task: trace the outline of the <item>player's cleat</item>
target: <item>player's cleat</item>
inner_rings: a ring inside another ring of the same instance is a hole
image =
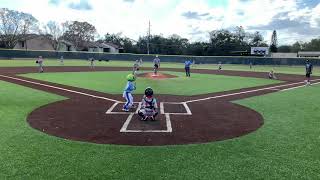
[[[127,109],[123,108],[122,111],[129,112],[129,109]]]
[[[155,121],[155,117],[153,116],[150,117],[151,121]]]
[[[146,116],[145,116],[141,118],[141,121],[147,121],[148,117]]]

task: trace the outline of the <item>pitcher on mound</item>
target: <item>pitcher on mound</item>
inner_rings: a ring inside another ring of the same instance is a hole
[[[160,60],[157,54],[156,57],[153,61],[154,65],[154,76],[157,76],[158,70],[160,66]]]

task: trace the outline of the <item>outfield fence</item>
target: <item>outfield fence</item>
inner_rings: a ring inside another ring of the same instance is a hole
[[[307,59],[308,59],[315,65],[320,65],[320,58],[278,58],[262,57],[238,56],[199,56],[177,55],[158,55],[162,62],[183,62],[187,59],[193,60],[198,64],[216,64],[220,62],[224,64],[248,64],[252,63],[254,65],[303,65]],[[82,59],[86,60],[93,57],[97,60],[116,60],[121,61],[136,60],[141,58],[145,61],[152,61],[156,55],[140,54],[121,53],[117,54],[107,53],[88,52],[52,51],[36,51],[16,50],[0,49],[0,59],[28,58],[36,58],[39,56],[43,56],[44,58],[59,59],[62,55],[66,59]]]

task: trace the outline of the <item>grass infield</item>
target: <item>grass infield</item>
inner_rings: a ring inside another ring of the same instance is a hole
[[[225,91],[272,84],[276,83],[280,81],[266,79],[230,76],[193,73],[191,78],[187,78],[184,73],[174,72],[164,72],[166,73],[174,75],[179,77],[159,80],[153,80],[146,78],[138,78],[136,82],[137,86],[137,90],[133,93],[142,94],[144,93],[145,88],[149,86],[153,88],[156,94],[186,95],[194,95]],[[84,88],[107,93],[116,94],[122,94],[124,88],[127,82],[126,79],[127,72],[119,72],[115,71],[113,72],[89,72],[55,73],[42,73],[26,74],[21,76],[47,81],[77,87]]]

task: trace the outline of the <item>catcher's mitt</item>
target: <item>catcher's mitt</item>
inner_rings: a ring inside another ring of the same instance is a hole
[[[39,63],[37,60],[36,63]]]

